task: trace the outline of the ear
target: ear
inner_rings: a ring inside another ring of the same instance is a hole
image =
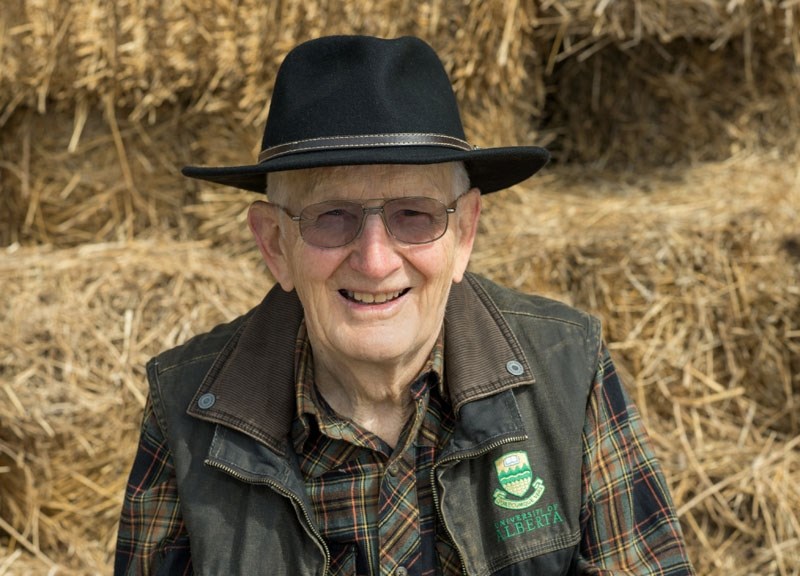
[[[294,287],[288,263],[288,254],[281,237],[281,233],[279,224],[280,210],[277,206],[261,201],[253,202],[248,211],[248,225],[258,246],[264,261],[273,276],[285,291],[290,292]]]
[[[482,205],[481,195],[478,188],[472,188],[460,198],[456,214],[456,240],[453,282],[457,283],[462,280],[468,265],[477,232]]]

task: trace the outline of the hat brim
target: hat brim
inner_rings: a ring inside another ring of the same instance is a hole
[[[399,147],[382,147],[338,149],[297,153],[271,159],[259,164],[224,167],[185,166],[181,171],[185,176],[261,193],[266,193],[266,174],[272,172],[331,166],[380,164],[428,164],[463,161],[470,177],[471,186],[476,187],[485,195],[519,183],[530,177],[546,165],[550,158],[549,151],[540,147],[528,146],[476,149],[467,151],[434,146],[403,146]]]

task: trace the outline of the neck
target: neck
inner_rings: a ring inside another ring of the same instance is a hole
[[[397,443],[403,427],[413,411],[413,402],[410,391],[413,381],[427,361],[436,338],[429,346],[415,354],[392,363],[352,362],[333,361],[329,358],[314,356],[315,383],[320,394],[337,413],[352,420],[360,426],[380,437],[392,447]]]

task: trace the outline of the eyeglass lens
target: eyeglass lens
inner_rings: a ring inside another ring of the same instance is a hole
[[[400,242],[411,244],[421,244],[431,242],[441,237],[447,229],[448,217],[448,208],[436,199],[424,197],[406,197],[387,200],[382,206],[368,207],[355,202],[334,200],[311,205],[302,210],[299,218],[301,235],[308,243],[321,247],[338,247],[350,243],[360,234],[366,215],[373,213],[380,214],[389,233]]]

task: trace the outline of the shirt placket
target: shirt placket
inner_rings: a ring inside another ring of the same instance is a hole
[[[420,524],[416,477],[416,439],[425,414],[428,396],[427,392],[416,399],[416,408],[412,425],[401,438],[402,446],[400,450],[395,450],[384,471],[380,490],[378,530],[379,536],[380,576],[406,576],[418,573],[420,566]]]
[[[379,438],[334,414],[313,387],[313,359],[304,331],[300,330],[298,339],[296,363],[298,376],[298,416],[293,433],[293,441],[296,449],[303,457],[307,486],[318,520],[336,532],[338,540],[353,540],[359,558],[357,563],[371,574],[400,576],[433,574],[436,563],[434,541],[429,546],[429,554],[423,555],[421,537],[422,521],[433,513],[427,505],[425,517],[421,514],[418,487],[420,454],[427,454],[423,482],[428,483],[427,467],[433,457],[416,445],[424,425],[429,407],[431,387],[440,385],[443,338],[441,334],[429,361],[411,388],[415,409],[394,450]],[[328,503],[347,497],[340,494],[342,487],[357,506],[368,506],[376,514],[328,513]],[[341,470],[357,459],[361,461],[356,468],[350,468],[351,476],[341,476]],[[338,488],[333,488],[326,479],[328,472],[334,472]],[[316,432],[308,425],[312,417],[318,425]]]

